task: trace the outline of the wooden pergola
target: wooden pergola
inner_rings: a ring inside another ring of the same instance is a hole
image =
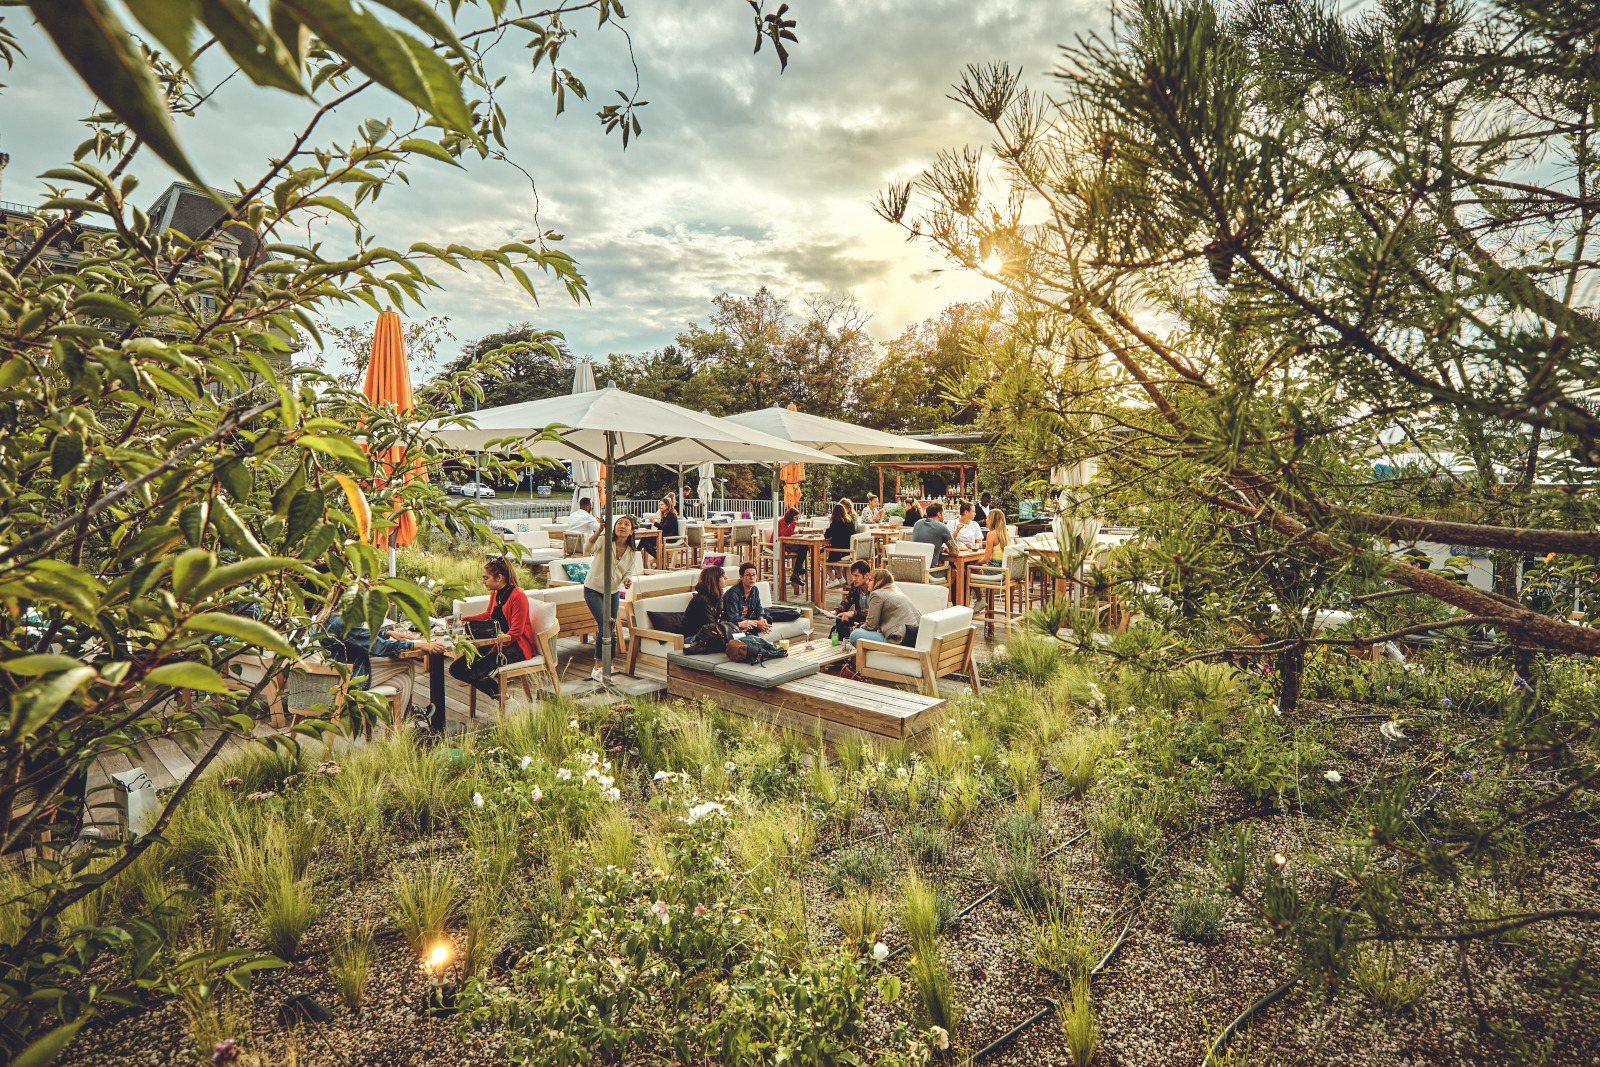
[[[871,466],[878,468],[880,501],[886,500],[884,493],[884,472],[888,469],[896,474],[896,486],[895,501],[901,499],[901,476],[903,472],[954,471],[958,474],[958,496],[965,497],[966,493],[967,473],[971,472],[973,485],[976,489],[978,461],[969,460],[946,460],[942,461],[874,461]]]

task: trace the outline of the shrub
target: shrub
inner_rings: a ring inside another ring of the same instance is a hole
[[[1202,894],[1191,895],[1179,892],[1173,898],[1169,915],[1169,923],[1174,936],[1186,941],[1208,943],[1217,940],[1221,934],[1224,906],[1222,901],[1214,896]]]
[[[1395,1015],[1407,1013],[1417,1004],[1435,973],[1431,968],[1414,974],[1406,969],[1396,947],[1390,946],[1376,951],[1362,950],[1358,952],[1352,974],[1355,983],[1373,1004],[1389,1014]]]
[[[341,1003],[352,1012],[362,1006],[370,975],[373,937],[370,928],[347,928],[345,940],[333,949],[329,957],[328,969]]]
[[[876,887],[887,882],[892,870],[888,857],[882,850],[871,845],[839,853],[827,873],[827,884],[834,893],[842,895],[854,887]]]
[[[854,892],[847,895],[844,900],[834,911],[834,918],[851,950],[857,952],[878,939],[884,927],[884,915],[880,902],[869,892]]]
[[[997,886],[1004,901],[1020,909],[1035,910],[1045,907],[1055,896],[1054,889],[1047,881],[1041,867],[1038,850],[1030,842],[1015,850],[1002,855],[992,854],[984,863],[985,876]]]
[[[1094,832],[1096,854],[1101,864],[1112,877],[1141,886],[1148,886],[1160,872],[1162,834],[1150,818],[1122,797],[1087,818],[1089,828]]]
[[[1055,639],[1053,629],[1048,637],[1028,637],[1020,635],[1010,641],[1002,658],[1003,667],[1034,685],[1043,685],[1052,679],[1066,663],[1062,647]]]
[[[948,843],[945,835],[936,828],[920,823],[913,823],[904,833],[902,839],[907,852],[914,861],[929,864],[937,863],[943,860],[948,850]]]
[[[997,821],[995,838],[998,845],[1009,854],[1015,854],[1027,849],[1037,849],[1047,835],[1046,830],[1037,815],[1019,809],[1006,813]]]
[[[1099,924],[1092,921],[1081,904],[1068,912],[1057,899],[1047,904],[1039,918],[1033,921],[1033,963],[1064,981],[1087,975],[1098,963],[1110,939],[1110,926],[1116,921],[1114,916]]]
[[[456,884],[449,872],[440,865],[398,873],[391,889],[391,905],[388,913],[414,953],[420,954],[440,938],[452,913],[456,892]]]

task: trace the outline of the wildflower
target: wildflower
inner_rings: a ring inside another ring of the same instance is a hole
[[[576,718],[574,718],[569,720],[568,727],[569,730],[576,730],[578,727],[578,722]]]
[[[1137,714],[1137,710],[1135,706],[1130,705],[1126,708],[1126,712],[1131,715]]]
[[[536,785],[530,789],[530,798],[536,803],[542,800],[543,794],[541,789]]]
[[[607,776],[599,776],[596,780],[602,789],[608,789],[612,787],[614,783],[614,778]]]
[[[737,926],[742,923],[742,916],[735,916],[732,921],[730,925]]]
[[[341,773],[341,767],[335,762],[330,760],[319,763],[317,770],[317,774],[328,776],[334,776]]]
[[[304,814],[304,820],[307,825],[316,825],[317,821],[311,811],[307,810]]]
[[[659,918],[661,925],[666,926],[669,922],[669,906],[662,900],[658,899],[652,906],[652,912]]]
[[[947,1050],[949,1046],[949,1034],[945,1029],[939,1026],[933,1026],[930,1032],[930,1043],[936,1048],[942,1050]]]
[[[655,781],[660,781],[668,776],[668,771],[660,770],[654,774],[653,779]]]
[[[584,779],[598,779],[600,776],[600,772],[597,767],[591,765],[584,773]]]
[[[243,782],[241,777],[236,776],[231,776],[223,780],[222,785],[226,788],[234,789],[242,786]]]
[[[877,770],[880,775],[886,773],[887,768],[884,762],[880,761],[877,765]]]
[[[478,792],[474,792],[472,799],[473,806],[481,810],[484,806],[485,802],[482,794]]]
[[[1324,778],[1328,781],[1336,784],[1342,781],[1342,775],[1336,770],[1330,770],[1324,773]]]
[[[1445,697],[1440,699],[1440,705],[1445,708],[1449,708],[1453,706],[1452,699]]]
[[[686,821],[691,825],[712,814],[727,811],[724,805],[713,801],[709,801],[690,808]]]
[[[737,770],[737,765],[731,761],[726,761],[724,764],[724,770],[731,773]]]
[[[772,893],[772,887],[769,886],[765,887],[764,886],[762,891],[763,895],[770,896]]]
[[[958,741],[964,740],[964,736],[958,729],[951,732],[953,740]]]
[[[872,951],[872,956],[875,962],[882,963],[889,956],[889,951],[886,945],[880,941],[875,944]]]
[[[227,1039],[215,1044],[212,1059],[215,1064],[228,1064],[237,1062],[241,1053],[237,1047],[234,1039]]]
[[[533,762],[533,757],[530,755],[525,755],[521,758],[520,765],[520,769],[526,771]]]
[[[704,904],[702,903],[696,905],[693,914],[696,917],[700,917],[707,910]]]
[[[1519,676],[1520,677],[1514,677],[1512,683],[1513,688],[1529,688],[1530,684],[1527,680]]]
[[[908,779],[910,775],[906,767],[902,766],[896,769],[896,776],[902,780]]]
[[[272,790],[265,790],[252,793],[248,795],[247,799],[255,800],[259,801],[278,797],[277,792]]]
[[[601,796],[608,802],[617,802],[620,798],[620,790],[614,787],[603,789]]]
[[[556,779],[563,781],[569,780],[571,777],[571,772],[567,767],[557,768],[556,775]]]

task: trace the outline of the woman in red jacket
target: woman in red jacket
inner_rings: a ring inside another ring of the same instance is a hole
[[[498,631],[509,635],[512,640],[503,645],[481,648],[479,656],[469,664],[464,657],[453,661],[448,669],[451,676],[491,696],[498,696],[500,688],[492,673],[500,667],[530,659],[537,654],[536,635],[527,594],[518,587],[514,570],[505,559],[494,558],[485,563],[482,578],[491,598],[489,609],[479,614],[459,617],[461,621],[494,621]]]
[[[787,553],[792,556],[791,582],[798,589],[803,588],[808,550],[802,547],[790,547]],[[795,536],[798,531],[798,522],[800,515],[798,509],[791,507],[781,516],[778,526],[778,534],[779,538]],[[781,582],[777,582],[775,576],[775,581],[781,594],[782,587]]]

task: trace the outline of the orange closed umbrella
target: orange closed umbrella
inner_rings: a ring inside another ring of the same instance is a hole
[[[371,350],[363,392],[369,402],[375,405],[393,404],[401,414],[413,410],[414,402],[401,322],[399,314],[391,310],[381,313],[375,326]],[[420,464],[407,465],[404,446],[396,444],[386,449],[379,459],[385,471],[391,475],[402,469],[405,482],[418,478],[426,480],[427,474]],[[417,527],[415,516],[408,510],[397,515],[398,523],[394,531],[394,544],[409,546],[416,537]]]

